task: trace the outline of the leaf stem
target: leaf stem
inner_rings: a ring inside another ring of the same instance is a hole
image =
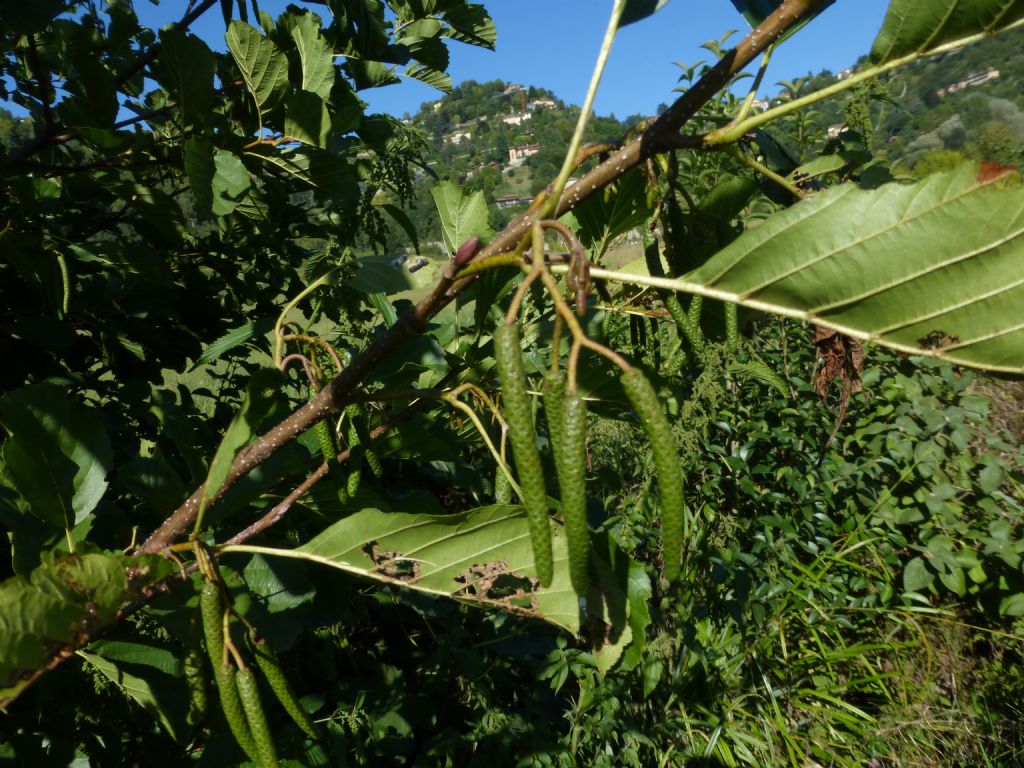
[[[753,130],[781,117],[797,112],[805,107],[849,89],[865,81],[923,58],[958,49],[992,35],[991,31],[972,35],[923,51],[915,52],[878,65],[868,67],[846,79],[803,97],[798,98],[737,123],[728,125],[704,135],[704,146],[711,147],[734,143]],[[1024,18],[1003,28],[1002,32],[1024,25]]]
[[[615,0],[585,99],[559,174],[554,183],[550,194],[538,213],[537,219],[549,219],[556,209],[567,182],[577,165],[576,156],[581,144],[597,92],[626,4],[626,0]]]
[[[807,198],[807,193],[790,180],[772,170],[768,167],[734,146],[727,146],[724,151],[738,161],[764,176],[790,193],[798,199],[803,199]]]
[[[523,500],[523,491],[514,479],[501,455],[494,445],[475,411],[469,406],[459,400],[457,395],[449,393],[440,398],[453,407],[463,412],[469,418],[480,435],[498,466],[507,479],[519,498]]]
[[[280,368],[283,356],[284,337],[281,331],[288,313],[293,309],[305,298],[317,289],[331,280],[340,267],[334,267],[326,273],[318,278],[297,295],[293,300],[286,305],[276,321],[274,330],[275,336],[274,366]]]

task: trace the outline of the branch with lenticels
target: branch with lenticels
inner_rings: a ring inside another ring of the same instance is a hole
[[[559,200],[555,216],[560,216],[649,158],[682,145],[692,146],[691,138],[679,135],[681,128],[740,71],[791,27],[820,9],[828,0],[786,0],[764,22],[724,57],[640,135],[613,152],[609,158],[589,172]],[[452,270],[447,270],[431,293],[408,312],[358,356],[314,398],[299,408],[237,456],[217,496],[291,440],[322,419],[338,412],[354,398],[357,388],[380,363],[409,340],[422,333],[428,321],[453,300],[473,281],[472,277],[456,281]],[[201,486],[148,538],[139,551],[145,553],[158,552],[173,544],[194,524],[203,492]],[[535,213],[527,211],[478,252],[475,243],[462,247],[452,265],[460,266],[513,250],[529,232]]]

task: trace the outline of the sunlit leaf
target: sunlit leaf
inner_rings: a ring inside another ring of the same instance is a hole
[[[437,207],[441,221],[443,238],[448,252],[454,254],[460,245],[473,236],[486,240],[493,234],[487,219],[487,206],[483,192],[471,190],[449,181],[443,181],[430,190]]]
[[[911,54],[922,53],[979,34],[990,34],[1006,28],[1024,19],[1024,0],[890,0],[884,23],[873,44],[870,57],[873,63],[880,64]]]
[[[113,464],[113,454],[109,440],[98,413],[71,398],[58,386],[46,382],[6,394],[0,402],[0,422],[11,436],[3,446],[4,469],[0,479],[19,493],[27,511],[55,527],[68,528],[81,521],[96,507],[108,487],[106,476]]]
[[[242,449],[249,443],[269,409],[271,402],[269,395],[281,384],[281,373],[276,369],[263,369],[253,376],[250,380],[243,403],[225,433],[211,463],[203,490],[200,507],[205,507],[209,500],[216,497],[227,477],[232,463]]]
[[[335,75],[333,51],[331,46],[321,33],[318,17],[311,13],[295,15],[291,35],[296,45],[300,58],[302,74],[301,89],[318,95],[323,102],[328,100],[335,81]]]
[[[450,27],[443,32],[447,36],[458,41],[494,50],[497,38],[496,26],[482,5],[469,3],[457,6],[443,13],[443,19]]]
[[[287,97],[286,112],[283,136],[317,148],[326,148],[331,134],[331,119],[326,105],[321,97],[309,91],[299,91]]]
[[[890,184],[868,191],[849,184],[830,189],[781,212],[750,230],[682,280],[704,295],[802,319],[909,353],[931,356],[959,364],[1009,372],[1024,373],[1024,324],[1019,311],[1024,302],[1024,190],[1018,173],[987,164],[966,164],[953,171],[934,175],[912,185]]]
[[[264,36],[255,28],[241,21],[231,21],[226,33],[228,47],[245,80],[257,104],[261,108],[274,106],[283,96],[288,87],[288,63],[285,55],[272,40]]]
[[[250,179],[248,173],[239,157],[231,152],[219,149],[214,152],[213,161],[215,172],[212,183],[213,200],[212,205],[212,213],[219,216],[227,215],[235,210],[250,188]]]
[[[261,320],[248,322],[230,331],[217,339],[207,347],[196,361],[196,366],[213,362],[229,351],[239,346],[264,335],[273,329],[274,321],[268,317]]]
[[[581,616],[578,599],[569,582],[566,540],[562,526],[553,523],[554,580],[549,588],[542,588],[537,580],[524,508],[513,505],[495,505],[453,515],[410,514],[366,509],[340,521],[303,546],[290,551],[258,547],[236,547],[231,549],[302,559],[346,571],[351,574],[423,593],[452,598],[471,605],[498,609],[548,622],[573,634],[588,631],[597,655],[604,655],[603,663],[614,663],[632,639],[626,596],[608,567],[597,570],[602,573],[588,595],[586,616]]]
[[[19,576],[0,583],[0,604],[5,608],[0,614],[0,707],[7,706],[27,684],[32,673],[42,669],[54,658],[65,653],[84,637],[94,634],[112,621],[120,608],[137,598],[143,587],[167,576],[173,567],[168,560],[157,556],[128,557],[120,553],[109,554],[92,551],[79,554],[46,558],[28,577]]]

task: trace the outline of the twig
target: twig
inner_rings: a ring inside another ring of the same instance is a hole
[[[786,0],[766,20],[687,91],[638,139],[628,144],[586,175],[559,201],[556,216],[568,211],[647,158],[658,153],[668,139],[733,77],[788,29],[822,4],[823,0]],[[428,320],[446,306],[470,284],[471,280],[455,282],[442,275],[434,290],[400,318],[387,332],[378,337],[314,398],[294,412],[235,459],[218,494],[222,495],[241,477],[319,420],[337,411],[349,402],[358,385],[389,355],[422,331]],[[200,486],[143,544],[139,552],[157,552],[171,544],[187,530],[197,514],[203,491]],[[514,250],[529,232],[535,215],[528,213],[515,220],[483,249],[477,258],[481,259]]]

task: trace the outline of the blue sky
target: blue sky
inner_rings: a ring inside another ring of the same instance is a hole
[[[568,103],[582,102],[611,4],[608,0],[483,0],[499,31],[496,53],[451,41],[451,74],[455,85],[468,79],[483,81],[494,79],[547,87]],[[728,0],[673,0],[655,15],[623,29],[618,36],[595,106],[598,114],[652,114],[660,102],[671,102],[679,71],[672,62],[695,63],[712,55],[698,46],[733,29],[742,34],[748,26]],[[824,69],[839,71],[867,52],[884,16],[887,0],[839,0],[805,29],[782,46],[776,53],[762,90],[773,94],[775,82]],[[424,84],[406,80],[400,84],[360,92],[372,111],[396,114],[415,113],[422,102],[436,100],[442,94]],[[159,27],[180,17],[184,4],[181,0],[166,0],[155,6],[148,0],[135,0],[135,6],[145,24]],[[223,21],[217,6],[193,25],[193,30],[217,50],[225,50]],[[260,0],[260,7],[276,16],[288,4],[286,0]],[[310,5],[323,16],[328,11],[325,5]]]

